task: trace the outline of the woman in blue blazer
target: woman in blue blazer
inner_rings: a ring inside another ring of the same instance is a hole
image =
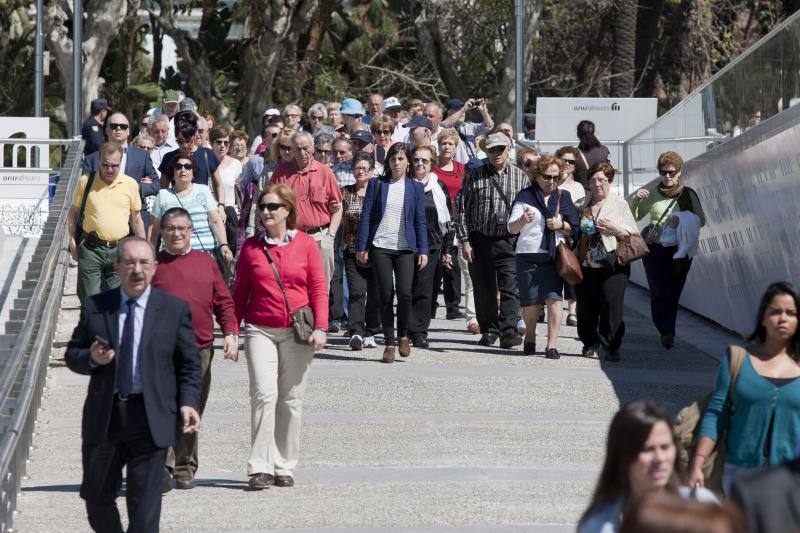
[[[424,186],[410,176],[410,154],[404,143],[394,143],[387,153],[384,175],[371,180],[368,185],[358,229],[357,260],[364,264],[369,263],[376,270],[385,347],[383,355],[383,363],[394,363],[396,346],[402,358],[410,355],[408,332],[412,298],[412,285],[416,255],[418,268],[423,269],[427,263],[428,246],[425,212]],[[393,290],[397,298],[397,336],[395,336],[393,302]]]

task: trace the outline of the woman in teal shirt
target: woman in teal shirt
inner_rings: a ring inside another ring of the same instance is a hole
[[[731,394],[733,407],[728,428],[726,447],[726,460],[723,478],[723,487],[727,493],[732,482],[767,467],[780,465],[795,458],[800,440],[800,349],[800,337],[798,333],[798,309],[800,302],[797,289],[788,282],[777,282],[769,286],[761,301],[755,330],[750,339],[759,343],[749,349]],[[725,422],[725,404],[730,385],[730,368],[728,358],[724,358],[717,376],[715,390],[702,422],[699,442],[693,459],[690,480],[690,485],[704,484],[702,466],[713,449]]]

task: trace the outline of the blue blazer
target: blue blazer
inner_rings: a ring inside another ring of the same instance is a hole
[[[404,205],[405,232],[408,244],[417,254],[428,254],[427,227],[425,213],[425,194],[423,184],[411,178],[406,178]],[[357,232],[357,251],[367,251],[371,245],[383,216],[387,200],[389,179],[385,177],[379,177],[369,180]]]
[[[156,195],[161,188],[160,179],[154,167],[147,151],[133,146],[128,146],[126,150],[126,164],[123,172],[134,179],[139,183],[142,198]],[[85,157],[83,162],[82,169],[84,174],[88,174],[99,171],[100,167],[99,162],[99,152],[95,152]],[[154,182],[150,184],[142,184],[141,181],[145,177],[150,177]]]

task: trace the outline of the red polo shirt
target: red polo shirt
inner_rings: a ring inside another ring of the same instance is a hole
[[[294,161],[278,165],[271,178],[270,184],[284,183],[289,186],[296,195],[297,203],[297,230],[306,231],[311,228],[330,225],[331,215],[327,204],[332,198],[341,203],[342,197],[335,176],[329,166],[322,164],[313,159],[309,166],[301,172]]]

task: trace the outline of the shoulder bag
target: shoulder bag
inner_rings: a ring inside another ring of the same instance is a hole
[[[264,252],[272,268],[284,298],[287,310],[289,314],[296,342],[299,344],[309,344],[309,339],[314,330],[314,317],[313,310],[309,307],[302,307],[294,311],[292,311],[285,288],[278,270],[265,242],[264,241],[263,246]]]
[[[668,213],[670,213],[672,208],[678,199],[678,196],[672,200],[656,223],[650,223],[640,232],[646,244],[652,244],[656,242],[660,234],[660,224]]]
[[[642,258],[649,254],[650,250],[644,238],[639,234],[634,233],[617,239],[616,260],[618,265],[623,266]]]
[[[84,213],[89,193],[95,177],[95,171],[89,174],[85,188],[83,193],[79,211],[76,221],[76,225],[74,229],[76,235],[74,235],[76,243],[79,243],[83,233]]]
[[[495,178],[496,172],[492,171],[489,177],[491,183],[499,195],[506,207],[506,211],[502,212],[495,208],[494,215],[495,221],[497,225],[507,229],[508,220],[511,210],[511,206],[504,192]]]
[[[556,237],[559,241],[556,246],[555,261],[558,273],[561,278],[568,283],[574,285],[582,283],[583,279],[582,271],[577,257],[564,240],[560,238],[556,233]],[[556,217],[560,212],[560,204],[561,192],[559,189],[556,211]]]
[[[734,408],[733,401],[735,385],[747,353],[744,347],[732,345],[728,347],[727,354],[731,371],[731,379],[725,404],[723,410],[724,423],[713,450],[705,461],[702,469],[706,487],[718,494],[722,494],[722,479],[724,467],[727,436],[730,423],[731,414]],[[684,471],[688,472],[699,440],[700,426],[713,394],[712,390],[702,398],[681,409],[676,417],[673,429],[673,433],[677,448],[678,460]]]

